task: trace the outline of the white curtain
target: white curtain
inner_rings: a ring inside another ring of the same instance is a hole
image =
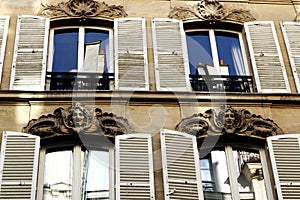
[[[238,44],[233,44],[232,47],[231,51],[233,60],[234,66],[236,73],[236,75],[246,75],[245,66],[244,68],[242,53],[240,47],[240,45]]]

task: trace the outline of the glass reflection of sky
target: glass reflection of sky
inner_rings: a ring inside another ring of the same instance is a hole
[[[222,59],[224,64],[229,65],[229,75],[237,75],[236,68],[244,68],[241,53],[241,49],[238,34],[216,31],[214,32],[215,36],[216,44],[218,52],[218,60]],[[197,32],[187,33],[187,42],[189,59],[190,73],[195,74],[196,73],[197,65],[200,61],[203,65],[208,64],[213,64],[213,58],[211,45],[208,31],[201,31]],[[241,75],[243,74],[238,74]]]
[[[209,36],[209,34],[206,30],[201,32],[191,33],[187,33],[187,42],[189,59],[190,71],[191,75],[196,73],[197,66],[200,61],[203,64],[211,64],[213,63],[211,47]]]

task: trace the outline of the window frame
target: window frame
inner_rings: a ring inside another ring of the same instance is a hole
[[[114,60],[113,56],[114,48],[113,34],[114,34],[113,28],[102,27],[92,26],[86,25],[88,26],[67,26],[51,27],[49,33],[48,57],[47,68],[47,72],[52,72],[54,53],[54,34],[55,30],[70,29],[78,29],[78,56],[77,60],[78,62],[77,66],[77,70],[83,68],[84,58],[84,39],[85,29],[90,29],[106,31],[108,32],[109,48],[108,59],[106,62],[107,72],[110,73],[114,73]]]
[[[82,189],[81,190],[82,176],[82,151],[85,150],[82,145],[78,144],[72,146],[68,146],[61,148],[56,148],[52,149],[45,147],[40,147],[39,157],[38,170],[37,183],[37,187],[36,200],[43,200],[43,196],[45,168],[46,155],[48,152],[58,152],[62,150],[71,150],[73,158],[72,181],[72,196],[71,200],[76,200],[81,199],[82,193],[81,195]],[[115,166],[115,152],[114,148],[110,147],[105,147],[101,148],[92,148],[92,150],[103,150],[109,152],[109,200],[115,200],[115,171],[114,172]]]
[[[243,62],[246,74],[243,75],[246,76],[250,76],[250,72],[249,67],[246,50],[245,41],[243,35],[243,33],[239,31],[228,30],[219,28],[214,29],[212,28],[194,28],[192,29],[185,29],[185,34],[189,33],[198,32],[208,32],[209,34],[209,38],[213,62],[213,64],[216,68],[219,73],[220,71],[220,66],[219,62],[217,45],[216,40],[215,32],[221,32],[237,34],[239,39],[240,46],[242,54]],[[187,38],[190,36],[186,35],[186,39]],[[188,44],[187,47],[188,49]]]

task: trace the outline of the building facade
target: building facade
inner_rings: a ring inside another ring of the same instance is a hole
[[[0,199],[21,199],[52,200],[107,199],[112,200],[153,199],[198,199],[213,200],[217,199],[248,200],[299,199],[300,159],[299,119],[300,113],[300,25],[299,21],[300,1],[254,0],[219,1],[211,0],[194,1],[164,0],[108,0],[104,2],[96,0],[46,0],[14,1],[2,0],[0,6],[0,125],[1,144],[0,165]]]

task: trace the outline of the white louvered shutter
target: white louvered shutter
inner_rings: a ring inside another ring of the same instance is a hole
[[[155,200],[154,187],[153,162],[152,149],[152,142],[150,134],[127,134],[129,135],[116,136],[116,175],[117,189],[116,187],[117,200],[147,199],[151,200]]]
[[[5,131],[3,134],[1,149],[0,176],[0,199],[4,199],[7,200],[11,199],[18,200],[35,200],[37,169],[38,164],[39,146],[40,141],[39,137],[23,133]]]
[[[249,48],[253,70],[258,92],[264,92],[268,93],[277,92],[290,92],[290,88],[281,53],[277,36],[275,29],[274,23],[271,21],[262,21],[260,22],[249,22],[245,23],[245,29]]]
[[[161,90],[182,91],[190,91],[191,87],[189,81],[189,69],[186,42],[183,27],[182,21],[167,19],[161,19],[157,18],[152,20],[152,28],[154,52],[155,72],[156,80],[156,84],[157,90]]]
[[[0,16],[0,82],[1,84],[2,71],[4,59],[4,57],[6,45],[8,31],[9,21],[10,17],[8,16]]]
[[[116,68],[115,73],[115,82],[117,90],[149,90],[148,64],[147,57],[146,34],[146,27],[144,18],[120,18],[115,20],[115,64]]]
[[[291,65],[298,93],[300,93],[300,38],[300,23],[292,22],[283,22],[282,21],[281,26],[283,33],[286,46],[288,51],[290,63]]]
[[[15,45],[11,78],[10,89],[15,90],[44,90],[45,81],[46,73],[46,62],[48,41],[49,27],[49,19],[35,16],[22,15],[18,17],[16,40],[15,38]]]
[[[166,130],[161,130],[161,147],[163,170],[164,186],[165,200],[184,200],[182,199],[196,200],[203,199],[202,186],[200,174],[200,168],[199,164],[200,160],[198,151],[197,146],[196,137],[188,134],[174,131]]]
[[[292,134],[290,135],[283,135],[270,137],[267,139],[272,166],[279,200],[296,199],[300,199],[300,135]]]

